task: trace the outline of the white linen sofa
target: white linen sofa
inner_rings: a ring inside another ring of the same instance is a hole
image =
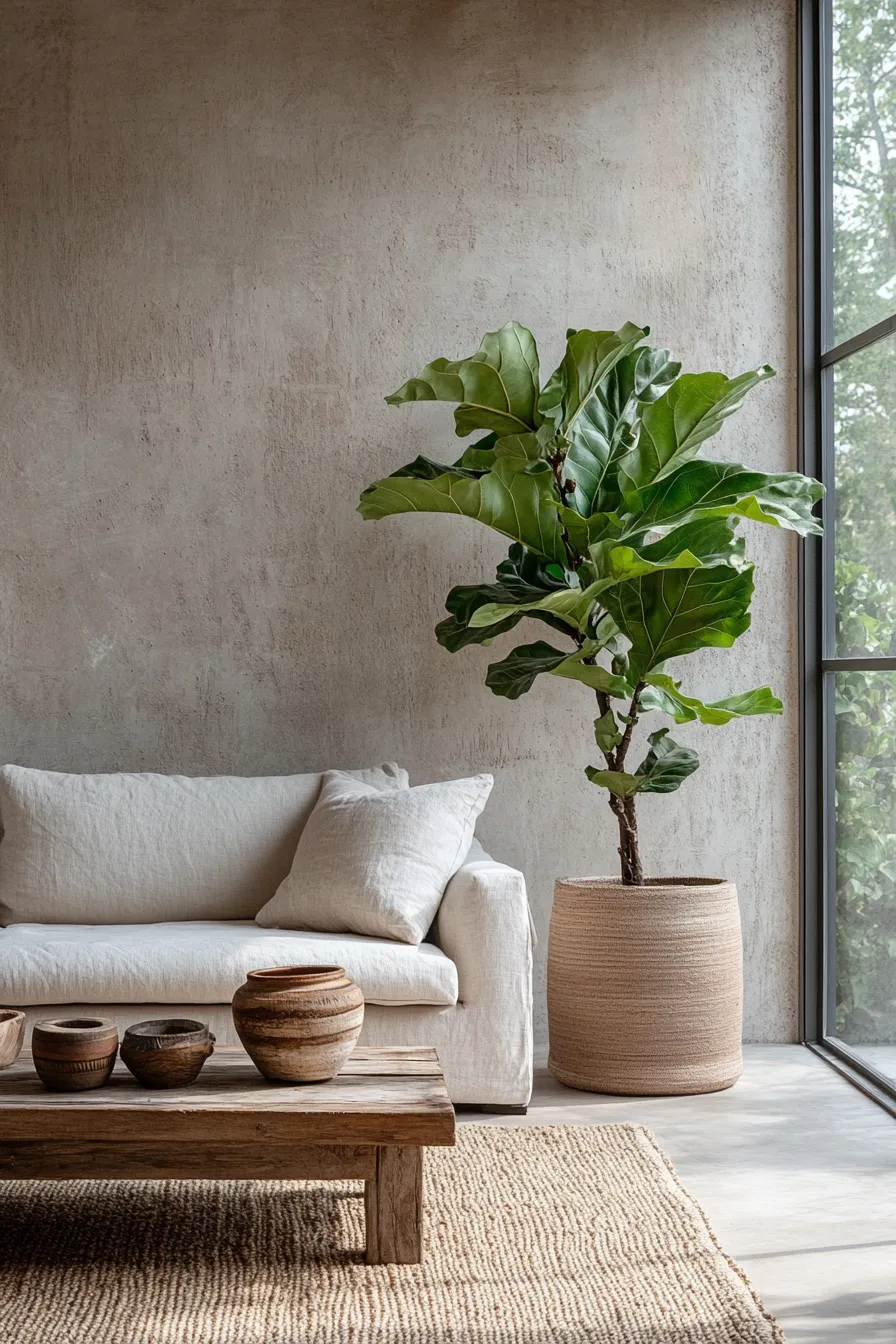
[[[69,775],[4,766],[0,776],[0,1005],[24,1008],[28,1025],[47,1016],[96,1014],[116,1018],[121,1028],[147,1017],[186,1016],[207,1021],[220,1044],[236,1044],[229,1001],[249,969],[288,964],[339,964],[360,985],[366,1001],[362,1042],[374,1045],[430,1045],[437,1048],[453,1102],[503,1110],[527,1106],[532,1076],[532,931],[524,880],[519,872],[490,858],[475,840],[465,862],[448,883],[430,934],[419,946],[370,937],[262,928],[253,919],[289,871],[296,843],[320,790],[321,775],[242,779],[227,776],[199,780],[157,775]],[[407,775],[395,765],[356,773],[379,788],[407,787]]]

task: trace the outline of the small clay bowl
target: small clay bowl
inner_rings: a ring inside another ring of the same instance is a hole
[[[32,1034],[32,1054],[35,1070],[45,1087],[58,1091],[82,1091],[100,1087],[108,1081],[113,1069],[118,1047],[118,1028],[114,1020],[95,1017],[45,1020],[36,1024]]]
[[[172,1088],[188,1086],[197,1078],[206,1060],[213,1053],[215,1038],[205,1023],[189,1019],[163,1019],[143,1022],[128,1028],[124,1035],[121,1046],[121,1058],[134,1077],[144,1086],[156,1088]]]
[[[8,1067],[14,1063],[20,1053],[24,1038],[25,1015],[21,1011],[9,1009],[0,1009],[0,1069]]]

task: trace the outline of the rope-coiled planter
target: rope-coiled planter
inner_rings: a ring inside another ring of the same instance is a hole
[[[642,886],[625,886],[616,878],[559,879],[555,886],[548,957],[549,1067],[559,1082],[588,1091],[636,1095],[697,1094],[731,1087],[742,1072],[742,939],[735,884],[710,878],[650,879]]]

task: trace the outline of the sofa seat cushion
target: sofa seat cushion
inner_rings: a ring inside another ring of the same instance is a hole
[[[385,1005],[454,1005],[459,992],[456,965],[437,947],[427,943],[412,945],[364,936],[263,929],[252,921],[188,921],[139,925],[85,925],[18,923],[0,930],[0,1004],[21,1006],[68,1003],[228,1003],[250,969],[299,964],[337,964],[359,984],[367,1002]]]

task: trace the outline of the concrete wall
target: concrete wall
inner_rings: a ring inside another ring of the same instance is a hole
[[[2,212],[2,491],[0,495],[0,753],[4,759],[57,769],[265,773],[400,758],[418,781],[492,768],[498,781],[481,830],[489,847],[526,871],[544,951],[553,875],[615,869],[613,818],[581,770],[593,757],[588,694],[548,679],[519,704],[496,699],[482,685],[488,649],[448,656],[431,635],[449,586],[490,575],[503,545],[471,521],[407,517],[365,525],[353,510],[361,487],[423,450],[442,455],[454,443],[448,410],[386,407],[381,398],[432,356],[471,353],[481,332],[513,317],[534,327],[548,368],[559,358],[565,327],[644,321],[694,369],[775,363],[781,373],[725,431],[712,452],[780,470],[794,466],[794,44],[792,0],[565,1],[498,0],[294,0],[6,0],[1,141],[7,162]],[[749,544],[759,563],[754,627],[734,651],[692,659],[688,687],[716,695],[770,681],[789,704],[786,718],[681,733],[705,755],[701,773],[673,797],[648,799],[642,809],[646,861],[653,872],[728,874],[742,890],[747,960],[747,1035],[756,1040],[792,1039],[796,1021],[797,865],[795,542],[752,527]]]

